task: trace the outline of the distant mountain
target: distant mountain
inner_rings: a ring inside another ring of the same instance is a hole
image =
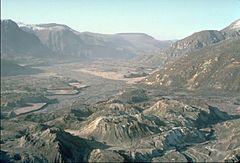
[[[210,46],[224,40],[229,39],[240,36],[240,20],[237,20],[229,25],[229,26],[220,31],[214,30],[206,30],[198,32],[195,33],[181,40],[175,42],[166,52],[169,56],[173,57],[177,57],[185,55],[185,54],[204,47],[209,46]]]
[[[130,43],[129,44],[133,46],[132,49],[134,52],[135,50],[137,54],[142,55],[144,54],[147,55],[158,53],[161,49],[169,47],[172,43],[173,42],[169,40],[161,41],[157,40],[154,38],[146,34],[142,33],[120,33],[116,35],[122,38],[126,41]]]
[[[221,31],[226,38],[229,38],[236,37],[240,36],[240,19],[236,20],[236,21],[232,23],[227,27],[222,30]]]
[[[92,58],[100,58],[104,57],[117,58],[125,58],[132,57],[138,55],[157,53],[163,48],[170,46],[171,41],[159,41],[148,35],[141,33],[130,33],[108,34],[102,34],[87,32],[78,32],[65,25],[52,23],[48,24],[26,25],[19,22],[19,26],[26,32],[34,33],[41,41],[45,45],[50,49],[60,56],[78,56]]]
[[[146,79],[145,83],[149,85],[154,86],[170,89],[177,90],[183,89],[188,90],[202,90],[209,91],[234,92],[240,92],[240,54],[239,56],[240,48],[240,38],[236,38],[234,39],[228,39],[220,42],[220,43],[200,49],[190,53],[186,56],[181,58],[175,62],[169,65],[165,68],[151,75]]]
[[[186,55],[191,55],[191,52],[193,52],[199,49],[213,45],[227,39],[232,39],[240,36],[240,20],[237,20],[227,27],[220,31],[214,30],[206,30],[194,33],[191,35],[183,39],[177,41],[172,44],[171,47],[167,48],[163,51],[160,52],[160,53],[149,56],[141,57],[143,58],[138,58],[137,62],[143,62],[143,63],[156,66],[156,65],[161,66],[162,66],[167,63],[170,62],[177,60],[177,59]]]
[[[45,57],[51,55],[51,51],[41,43],[41,41],[33,34],[24,31],[20,29],[16,23],[11,20],[2,20],[1,23],[2,29],[1,33],[2,37],[1,57],[11,59],[15,57],[24,57],[29,56],[40,57]]]
[[[218,31],[214,30],[207,30],[203,31],[197,32],[181,40],[175,42],[167,51],[170,56],[176,57],[180,55],[185,53],[194,51],[194,50],[202,48],[216,43],[221,41],[225,39],[222,33]]]
[[[172,47],[167,48],[163,51],[162,51],[157,54],[150,55],[137,58],[136,62],[144,63],[148,65],[157,66],[162,66],[169,62],[176,60],[181,57],[198,49],[200,49],[204,47],[212,45],[221,41],[225,39],[224,35],[220,32],[215,30],[207,30],[203,31],[197,32],[181,40],[179,40],[175,42],[170,46]]]
[[[142,33],[130,33],[108,34],[102,34],[87,32],[80,32],[76,31],[65,25],[53,23],[32,25],[20,23],[18,24],[11,20],[2,20],[2,57],[8,59],[13,59],[27,57],[32,57],[43,58],[50,57],[52,58],[57,57],[60,59],[73,58],[84,59],[107,58],[128,58],[133,57],[138,55],[159,53],[163,48],[170,46],[171,41],[161,41],[157,40],[150,36]]]
[[[67,26],[65,25],[50,23],[51,24],[47,24],[31,25],[19,24],[20,28],[25,31],[28,32],[35,34],[41,41],[42,43],[43,44],[53,51],[57,56],[77,56],[82,57],[85,55],[83,51],[84,51],[83,46],[84,46],[83,41],[79,38],[78,33]],[[85,53],[87,53],[87,49],[85,49]]]

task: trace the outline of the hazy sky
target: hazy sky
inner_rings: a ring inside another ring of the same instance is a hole
[[[138,32],[146,33],[153,36],[158,39],[179,39],[191,34],[194,32],[206,29],[215,29],[219,30],[223,28],[240,17],[240,0],[2,0],[2,19],[11,19],[15,21],[33,24],[38,23],[48,23],[52,22],[65,24],[78,31],[88,31],[102,33]]]

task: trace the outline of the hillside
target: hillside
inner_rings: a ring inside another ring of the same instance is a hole
[[[240,74],[239,70],[240,62],[240,57],[239,53],[240,49],[239,45],[240,43],[240,39],[236,38],[223,41],[215,45],[200,49],[191,53],[171,64],[170,64],[163,69],[149,76],[145,81],[146,84],[153,86],[161,87],[175,90],[176,89],[194,90],[219,91],[227,91],[240,92]]]
[[[204,47],[209,46],[216,43],[221,41],[225,39],[222,33],[218,31],[214,30],[205,30],[207,31],[203,31],[197,32],[181,40],[175,42],[167,51],[168,55],[169,55],[172,57],[177,57],[184,54],[184,53],[191,52],[197,49],[203,48]]]
[[[215,30],[207,30],[196,32],[189,36],[175,42],[168,48],[165,49],[157,54],[155,54],[138,58],[135,62],[139,62],[154,66],[163,66],[167,63],[172,62],[186,55],[191,55],[191,52],[210,46],[215,45],[215,44],[225,40],[232,39],[236,38],[240,36],[240,30],[239,23],[240,25],[240,20],[237,20],[222,30],[219,31]]]
[[[148,35],[143,33],[130,33],[108,34],[102,34],[87,32],[78,32],[65,25],[53,23],[45,24],[39,24],[33,25],[20,23],[18,24],[11,20],[2,20],[2,52],[2,58],[9,59],[21,59],[24,57],[42,58],[46,59],[47,58],[70,59],[81,59],[79,60],[102,58],[115,58],[119,59],[130,58],[140,55],[149,54],[156,54],[164,48],[170,46],[171,41],[159,41]]]
[[[240,35],[240,19],[237,20],[232,23],[227,27],[220,31],[223,33],[226,38],[228,38],[239,37]]]
[[[49,56],[52,54],[50,50],[44,46],[38,38],[33,34],[24,31],[20,29],[16,23],[11,20],[1,20],[1,24],[2,28],[1,32],[2,40],[1,54],[1,58],[13,59],[15,57],[30,57],[28,56],[41,58]]]
[[[170,46],[171,41],[159,41],[148,35],[143,33],[130,33],[108,34],[102,34],[87,32],[80,32],[76,31],[65,25],[53,23],[47,24],[41,24],[31,25],[19,23],[20,28],[28,32],[35,34],[41,41],[45,45],[50,49],[60,56],[75,57],[100,58],[126,58],[133,57],[137,55],[150,54],[159,52],[163,48]]]

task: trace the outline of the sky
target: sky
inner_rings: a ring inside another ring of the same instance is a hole
[[[236,20],[240,18],[240,0],[2,0],[1,9],[1,19],[11,19],[17,22],[21,22],[29,24],[52,23],[56,23],[65,24],[74,29],[81,32],[86,31],[109,34],[114,33],[122,33],[133,32],[146,33],[160,40],[180,39],[200,30],[213,29],[220,30]]]

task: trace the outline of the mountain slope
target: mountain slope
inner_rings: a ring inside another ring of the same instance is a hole
[[[181,40],[175,42],[168,51],[169,55],[175,57],[176,57],[184,53],[190,52],[195,50],[198,49],[214,44],[221,41],[225,39],[222,33],[218,31],[214,30],[207,30],[205,31],[201,31],[193,34]]]
[[[191,52],[193,52],[199,49],[206,47],[211,46],[222,41],[229,39],[233,39],[240,36],[240,20],[237,20],[231,24],[227,27],[220,31],[214,30],[206,30],[194,33],[191,35],[183,39],[177,41],[173,43],[170,47],[159,53],[157,55],[155,54],[151,56],[143,57],[137,60],[137,62],[142,62],[148,64],[148,65],[159,66],[165,65],[166,63],[174,61],[186,55],[191,55]]]
[[[197,32],[183,39],[179,40],[175,42],[168,48],[156,54],[151,55],[138,58],[136,61],[137,62],[145,63],[149,65],[156,66],[160,66],[164,65],[169,62],[176,60],[181,57],[196,50],[209,46],[224,40],[225,39],[224,35],[220,32],[215,30],[207,30],[203,31]]]
[[[2,29],[2,47],[1,52],[2,50],[2,56],[0,57],[12,59],[12,57],[25,57],[25,56],[44,57],[51,55],[51,51],[43,45],[39,39],[33,34],[24,31],[20,29],[16,23],[11,20],[3,20],[1,21]]]
[[[88,59],[103,58],[128,58],[133,57],[139,55],[156,53],[162,50],[162,48],[170,46],[171,41],[159,41],[148,35],[141,33],[130,33],[108,34],[102,34],[87,32],[81,32],[76,31],[65,25],[53,23],[46,24],[28,25],[21,23],[17,24],[11,20],[2,20],[2,57],[9,59],[19,57],[17,58],[28,57],[47,57],[45,56],[57,57],[61,59],[72,58]]]
[[[21,28],[22,29],[26,31],[34,34],[40,39],[42,43],[54,52],[59,56],[65,56],[63,55],[72,56],[72,55],[79,56],[84,56],[83,52],[83,44],[82,40],[78,37],[77,32],[73,30],[65,25],[50,23],[51,24],[47,24],[31,25],[19,24]]]
[[[61,56],[77,56],[93,58],[97,57],[102,58],[102,57],[121,58],[132,57],[136,55],[150,54],[159,52],[163,48],[170,46],[171,41],[159,41],[148,35],[141,33],[130,33],[108,34],[102,34],[87,32],[78,32],[65,25],[58,24],[52,23],[48,24],[26,25],[19,22],[19,26],[24,30],[28,32],[33,33],[38,36],[42,43]]]
[[[213,45],[221,41],[228,39],[231,39],[240,36],[240,19],[232,23],[221,31],[213,30],[206,30],[198,32],[195,33],[181,40],[177,41],[166,51],[170,56],[175,57],[181,56],[185,55],[185,54],[196,50],[202,48]]]
[[[220,31],[224,34],[224,36],[227,38],[239,37],[240,35],[240,19],[236,20],[236,21],[232,23],[227,27]]]
[[[146,55],[158,53],[160,51],[164,48],[168,47],[171,45],[172,41],[161,41],[157,40],[150,36],[146,34],[142,33],[120,33],[116,35],[122,38],[126,41],[132,46],[132,50],[136,52],[134,53],[141,55],[145,54]]]
[[[157,86],[172,89],[179,89],[196,90],[200,89],[207,90],[231,91],[240,92],[240,57],[239,53],[240,49],[240,39],[238,38],[236,39],[231,39],[223,41],[218,44],[201,49],[193,52],[184,57],[169,65],[165,68],[151,75],[146,79],[145,83],[149,85]]]

